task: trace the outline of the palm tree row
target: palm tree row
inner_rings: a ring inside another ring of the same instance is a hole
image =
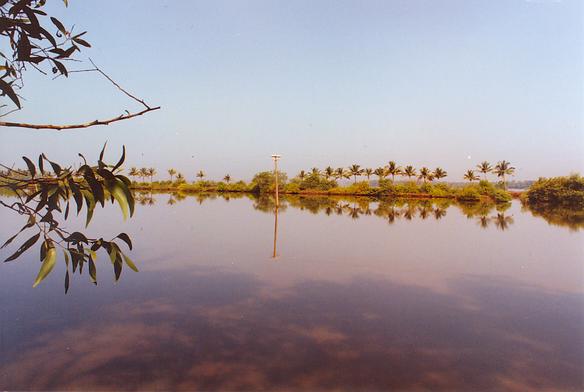
[[[329,166],[321,173],[318,168],[312,168],[310,175],[322,176],[328,180],[332,178],[337,180],[353,178],[355,184],[358,177],[365,176],[369,182],[372,175],[376,175],[380,181],[391,175],[393,183],[395,180],[395,176],[401,176],[408,177],[409,181],[413,177],[426,182],[428,181],[439,180],[447,176],[447,172],[438,166],[434,171],[424,166],[420,169],[419,174],[413,166],[409,165],[402,168],[393,161],[390,161],[387,166],[374,169],[370,168],[361,168],[359,164],[354,164],[345,169],[341,167],[335,169]],[[302,181],[309,175],[302,169],[297,177]]]
[[[129,171],[129,176],[139,178],[144,182],[147,177],[153,182],[153,178],[157,173],[156,168],[146,168],[144,167],[139,169],[133,166]],[[182,173],[177,172],[177,169],[171,168],[166,171],[170,177],[170,182],[174,182],[175,178],[179,182],[183,182],[185,177]],[[206,176],[203,170],[199,170],[196,174],[196,177],[202,181]],[[226,183],[230,183],[231,177],[228,173],[222,178]]]
[[[147,168],[143,167],[139,169],[135,167],[132,167],[129,172],[129,176],[134,177],[141,178],[143,183],[144,181],[145,183],[145,178],[148,177],[150,178],[150,182],[152,182],[154,177],[157,173],[156,169],[151,167],[152,168]]]
[[[506,186],[506,176],[513,175],[515,171],[515,167],[511,166],[510,162],[504,160],[497,163],[494,167],[487,161],[482,162],[476,166],[478,172],[482,173],[484,177],[484,181],[488,179],[487,174],[490,173],[494,173],[497,177],[502,179],[504,186]],[[480,179],[476,174],[474,170],[467,170],[464,175],[464,179],[472,182]]]

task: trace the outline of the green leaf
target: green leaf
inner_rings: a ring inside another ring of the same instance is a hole
[[[47,251],[45,259],[44,259],[36,279],[33,285],[33,288],[38,286],[52,270],[54,268],[56,261],[56,257],[57,253],[55,247],[50,247]]]
[[[120,159],[114,167],[113,166],[112,172],[113,172],[122,165],[125,160],[125,146],[124,144],[122,155]]]
[[[132,243],[130,237],[125,233],[121,233],[115,238],[118,238],[124,241],[128,246],[131,251],[132,249]]]
[[[123,214],[124,220],[126,220],[130,214],[130,205],[128,200],[127,195],[124,189],[124,186],[122,181],[116,178],[116,182],[108,189],[114,198],[118,203],[121,209]]]
[[[32,178],[34,178],[36,174],[36,169],[34,165],[30,159],[24,156],[21,158],[24,160],[28,167],[29,172]]]
[[[69,270],[67,268],[65,279],[65,284],[64,282],[65,288],[65,294],[67,294],[69,288],[70,280],[69,274]]]
[[[96,204],[93,195],[89,192],[84,190],[83,192],[82,192],[85,198],[87,206],[86,226],[87,228],[92,218]]]
[[[5,260],[5,262],[11,261],[17,258],[28,249],[33,245],[36,243],[40,236],[40,233],[37,233],[37,234],[30,238],[12,255]]]
[[[61,33],[66,34],[67,32],[63,24],[57,19],[53,17],[50,18],[53,23],[58,29]]]
[[[96,286],[97,284],[96,271],[96,267],[94,262],[91,258],[89,261],[89,273],[92,284],[93,282]]]
[[[123,257],[126,263],[129,267],[130,268],[136,272],[139,272],[136,266],[133,262],[127,255],[123,254]]]
[[[7,95],[14,103],[19,109],[21,109],[21,105],[19,99],[17,95],[14,91],[11,85],[5,82],[4,80],[0,79],[0,90],[1,90],[3,94]]]

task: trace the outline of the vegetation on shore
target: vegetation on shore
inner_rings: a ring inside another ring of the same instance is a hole
[[[513,174],[514,170],[507,161],[502,161],[493,167],[486,161],[476,166],[485,178],[477,183],[479,178],[471,169],[463,176],[470,184],[463,186],[455,186],[442,182],[435,182],[447,177],[447,172],[439,167],[432,170],[424,166],[418,170],[410,165],[402,168],[391,160],[387,166],[373,169],[354,164],[347,168],[333,168],[329,166],[322,171],[315,167],[308,171],[302,171],[288,182],[286,173],[278,172],[279,192],[283,194],[313,194],[336,195],[375,196],[421,198],[448,198],[464,201],[473,201],[488,200],[496,202],[507,202],[513,197],[506,189],[506,176]],[[228,173],[220,182],[205,180],[205,175],[202,170],[197,173],[198,181],[187,183],[182,175],[172,168],[167,171],[170,177],[169,181],[144,182],[147,177],[152,178],[153,168],[131,168],[129,174],[143,181],[133,183],[133,189],[187,192],[239,192],[270,193],[275,191],[275,174],[269,171],[257,173],[249,184],[243,181],[231,182],[231,177]],[[496,184],[489,182],[486,175],[492,172],[503,181]],[[344,185],[338,183],[343,180],[352,180],[352,184]],[[406,181],[396,182],[396,176],[406,177]],[[378,178],[374,185],[371,180],[374,175]],[[365,181],[357,181],[364,176],[368,179]]]
[[[579,175],[575,174],[567,177],[539,178],[521,198],[522,202],[534,216],[542,217],[551,224],[567,227],[573,230],[584,229],[584,178]]]

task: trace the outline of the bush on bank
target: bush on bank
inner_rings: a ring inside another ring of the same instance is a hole
[[[575,174],[567,177],[541,178],[532,184],[524,196],[523,201],[531,205],[535,205],[539,204],[544,205],[584,208],[584,178],[579,175]]]

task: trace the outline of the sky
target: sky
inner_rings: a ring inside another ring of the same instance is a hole
[[[460,181],[464,172],[482,161],[509,160],[516,169],[517,180],[584,172],[584,2],[577,0],[534,0],[236,1],[70,1],[69,8],[55,0],[46,9],[76,31],[88,31],[86,38],[93,45],[78,56],[81,61],[90,58],[126,89],[162,110],[105,127],[63,132],[0,128],[0,162],[24,167],[21,155],[35,156],[42,152],[64,164],[78,163],[78,152],[95,161],[104,142],[108,142],[107,158],[115,163],[123,145],[128,149],[126,167],[157,167],[161,179],[167,178],[166,169],[174,167],[192,181],[201,169],[212,179],[219,179],[229,172],[232,178],[250,180],[255,172],[272,169],[271,154],[282,154],[280,167],[292,177],[301,169],[347,166],[354,164],[375,168],[394,160],[399,164],[445,168],[449,181]],[[54,80],[33,70],[25,74],[24,109],[3,119],[9,121],[63,124],[111,117],[141,109],[96,73],[80,73]],[[82,63],[75,63],[70,69],[88,68]]]

